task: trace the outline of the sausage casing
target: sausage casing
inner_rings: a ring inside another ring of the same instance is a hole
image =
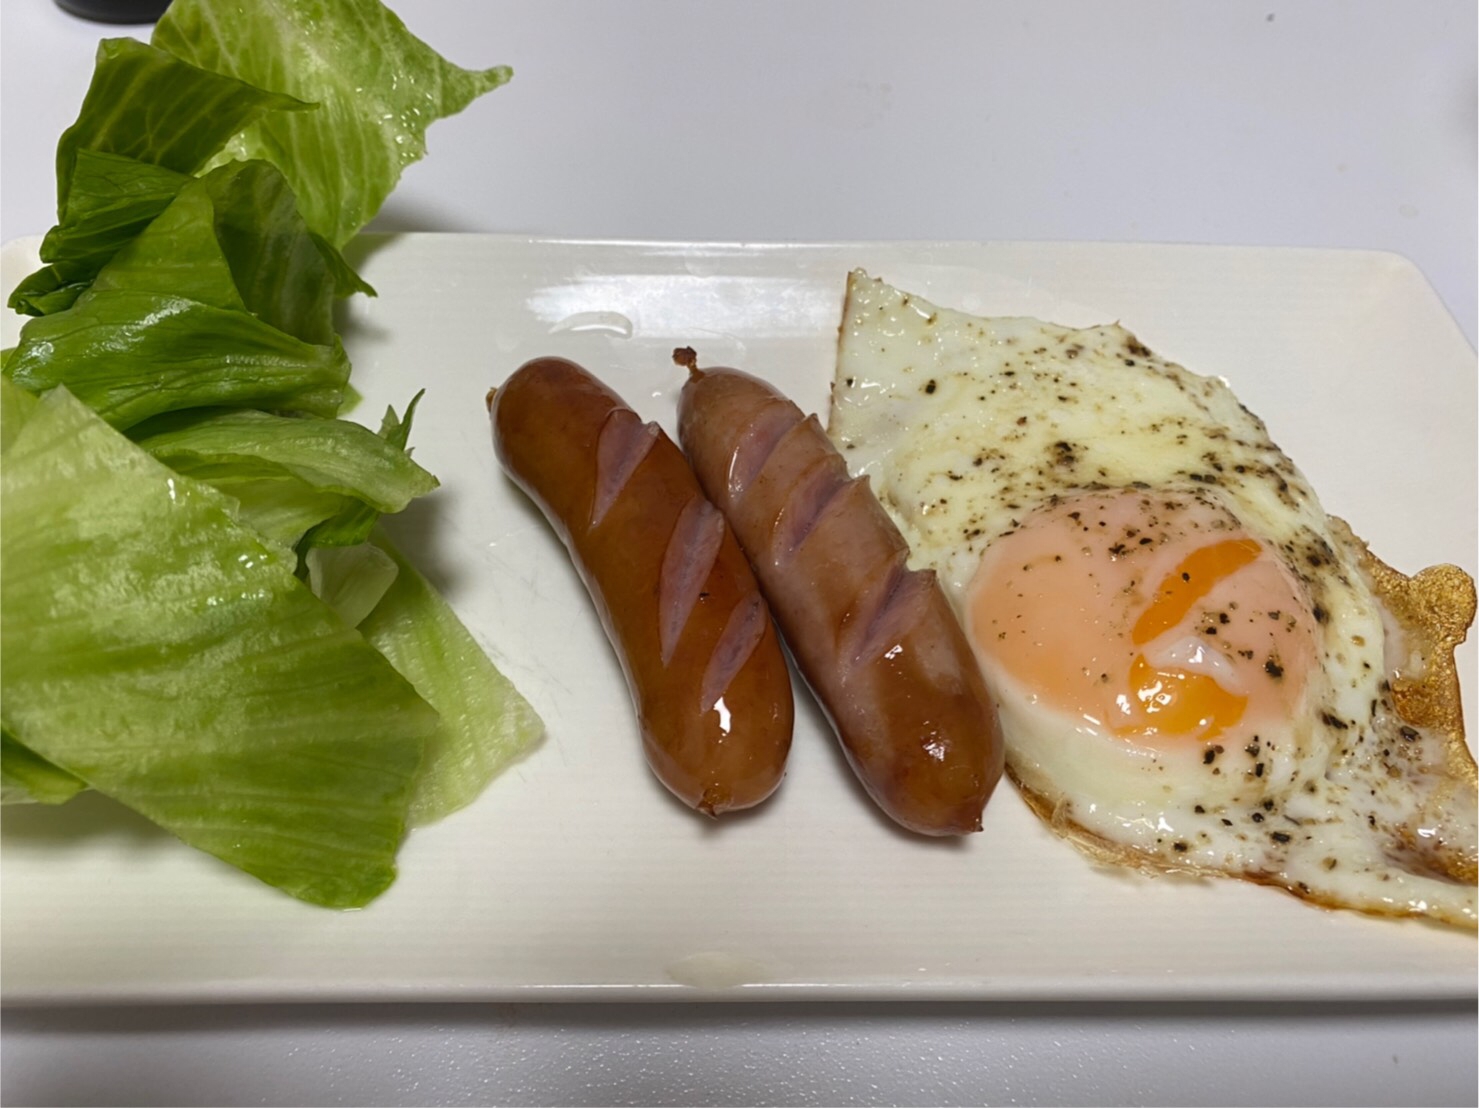
[[[962,629],[932,571],[909,570],[907,544],[863,478],[853,479],[819,423],[758,378],[730,369],[698,370],[684,350],[691,372],[679,404],[679,437],[701,484],[729,521],[752,565],[796,662],[838,734],[846,756],[868,793],[895,821],[921,834],[952,835],[980,829],[981,813],[1002,772],[1004,756],[995,709]]]
[[[621,663],[633,700],[649,765],[663,784],[686,804],[709,814],[750,807],[766,799],[781,782],[791,740],[794,709],[789,671],[770,613],[747,561],[718,510],[705,498],[685,457],[655,423],[645,423],[617,394],[579,366],[563,359],[543,358],[525,364],[488,397],[495,452],[505,470],[539,507],[569,551]]]

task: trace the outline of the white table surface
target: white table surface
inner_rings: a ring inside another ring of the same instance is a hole
[[[1420,266],[1471,342],[1476,334],[1476,8],[1467,0],[985,3],[400,0],[398,9],[412,29],[462,65],[513,64],[516,81],[430,132],[430,159],[411,169],[373,229],[502,231],[564,237],[695,240],[1004,239],[1149,241],[1374,248],[1401,252]],[[903,1004],[318,1006],[5,1009],[0,1097],[5,1103],[1054,1104],[1474,1104],[1477,1099],[1474,1006],[1417,1002],[1370,1004]],[[5,0],[0,26],[0,239],[42,232],[54,221],[54,141],[75,116],[102,28],[65,15],[48,0]]]

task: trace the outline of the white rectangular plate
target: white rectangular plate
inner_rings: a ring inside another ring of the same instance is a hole
[[[354,258],[380,295],[348,303],[343,323],[368,424],[424,386],[412,446],[443,487],[394,521],[394,531],[548,723],[547,741],[464,812],[408,838],[397,884],[367,911],[335,913],[301,905],[180,844],[105,800],[87,795],[58,810],[7,810],[3,826],[3,987],[6,1001],[622,997],[1302,998],[1474,996],[1474,935],[1314,908],[1278,891],[1225,880],[1155,879],[1098,868],[1041,828],[1005,782],[987,809],[984,832],[961,842],[923,841],[896,831],[864,798],[804,691],[788,778],[778,794],[755,813],[712,824],[673,803],[644,766],[620,672],[562,548],[541,518],[501,474],[491,452],[483,396],[529,356],[560,353],[584,363],[671,432],[682,374],[669,359],[674,345],[694,345],[706,364],[735,364],[779,382],[804,408],[825,412],[846,271],[858,266],[941,304],[986,314],[1027,314],[1077,326],[1118,319],[1154,350],[1201,373],[1224,375],[1338,513],[1400,570],[1450,560],[1476,572],[1475,355],[1420,274],[1404,260],[1380,253],[1090,244],[701,245],[542,241],[496,236],[410,235],[360,240]],[[34,241],[5,248],[4,291],[34,265]],[[1474,647],[1460,658],[1473,720]]]

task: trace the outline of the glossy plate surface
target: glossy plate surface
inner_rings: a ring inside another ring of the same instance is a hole
[[[341,915],[301,905],[191,850],[105,800],[87,795],[58,810],[6,810],[0,852],[3,995],[7,1001],[103,1000],[959,997],[964,998],[1321,998],[1474,996],[1474,935],[1317,909],[1273,890],[1225,880],[1153,879],[1098,868],[1039,827],[1006,782],[987,809],[984,832],[960,843],[923,842],[895,831],[855,786],[819,713],[802,692],[788,781],[758,812],[712,825],[672,802],[644,766],[619,669],[558,540],[496,468],[483,396],[528,357],[557,353],[584,363],[671,432],[683,374],[669,360],[673,346],[694,345],[705,364],[735,364],[779,382],[804,408],[825,412],[846,271],[857,266],[938,303],[984,314],[1030,315],[1078,326],[1118,319],[1152,349],[1201,373],[1223,375],[1311,479],[1328,510],[1347,519],[1381,557],[1405,572],[1448,560],[1476,573],[1476,357],[1421,275],[1403,259],[1378,253],[1102,244],[649,244],[418,234],[361,239],[353,258],[380,295],[347,303],[342,320],[367,423],[426,387],[411,444],[444,486],[394,522],[393,530],[548,723],[547,741],[465,811],[408,839],[397,884],[368,910]],[[33,239],[4,248],[4,292],[36,264]],[[1473,639],[1460,655],[1468,720],[1474,720]],[[13,344],[18,321],[6,315],[4,345]]]

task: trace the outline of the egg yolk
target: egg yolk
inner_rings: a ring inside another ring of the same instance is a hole
[[[1080,730],[1149,745],[1233,741],[1267,722],[1288,719],[1298,708],[1315,655],[1314,621],[1301,588],[1270,546],[1243,531],[1228,514],[1199,499],[1129,491],[1073,497],[1038,512],[988,548],[969,588],[968,626],[988,678],[1010,682],[1033,701],[1070,715]]]

